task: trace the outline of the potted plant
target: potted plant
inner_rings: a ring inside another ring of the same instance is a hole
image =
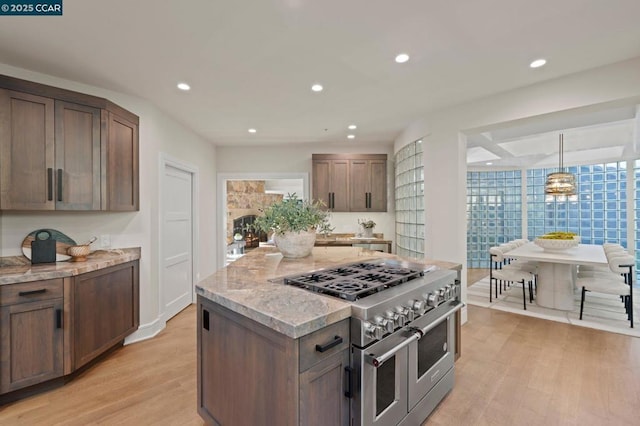
[[[369,219],[358,219],[358,223],[362,228],[363,231],[362,234],[364,238],[373,238],[373,229],[375,228],[376,224],[373,220]]]
[[[257,217],[253,223],[253,227],[267,233],[275,231],[274,240],[276,245],[285,257],[296,258],[309,256],[315,243],[316,229],[327,223],[328,213],[321,208],[322,204],[318,202],[312,202],[300,199],[293,193],[286,198],[269,206],[262,210],[263,214]]]

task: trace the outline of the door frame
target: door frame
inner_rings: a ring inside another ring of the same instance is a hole
[[[217,269],[224,268],[226,259],[226,231],[228,211],[226,202],[227,196],[226,184],[228,180],[260,180],[283,179],[302,179],[304,193],[301,198],[310,200],[311,196],[309,182],[309,172],[303,172],[298,173],[290,172],[252,172],[240,173],[217,173],[217,193],[220,194],[217,200],[217,211],[221,213],[219,217],[219,235],[223,237],[219,239],[217,247]]]
[[[161,151],[159,159],[159,186],[158,190],[159,194],[158,215],[159,220],[158,227],[158,284],[158,316],[164,325],[168,319],[165,317],[164,302],[163,262],[163,239],[164,235],[163,228],[164,218],[163,203],[164,199],[163,192],[163,188],[165,183],[165,170],[167,166],[174,168],[187,173],[191,174],[191,217],[192,221],[191,232],[191,245],[192,263],[191,286],[191,299],[192,303],[196,302],[195,284],[197,283],[199,260],[198,252],[196,249],[199,245],[199,216],[198,212],[199,176],[199,171],[197,166],[171,156]]]

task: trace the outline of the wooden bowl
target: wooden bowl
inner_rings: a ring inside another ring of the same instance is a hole
[[[74,258],[71,260],[78,262],[87,260],[86,258],[90,253],[90,245],[77,245],[75,246],[70,246],[67,250],[67,254]]]

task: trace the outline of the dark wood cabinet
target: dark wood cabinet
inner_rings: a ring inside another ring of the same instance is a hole
[[[349,399],[345,397],[346,375],[345,367],[349,365],[349,319],[345,320],[298,339],[292,339],[198,295],[198,359],[197,363],[198,391],[198,412],[207,424],[296,425],[349,425]],[[317,350],[315,345],[325,345],[332,342],[338,334],[342,341],[323,352]]]
[[[54,193],[54,113],[54,99],[0,88],[0,209],[23,210],[51,210],[55,208]]]
[[[139,210],[138,117],[105,99],[0,75],[0,210],[96,210],[130,211]]]
[[[55,177],[56,187],[55,192],[56,210],[101,210],[101,193],[100,146],[101,114],[100,109],[62,101],[55,101]]]
[[[386,180],[386,159],[358,159],[354,160],[350,160],[350,172],[351,176],[350,195],[350,205],[351,211],[368,212],[383,212],[387,211]]]
[[[313,181],[313,199],[320,201],[324,204],[326,208],[335,212],[345,212],[349,211],[349,164],[348,160],[342,159],[314,159],[312,171]]]
[[[67,325],[63,324],[63,279],[57,279],[40,282],[6,285],[0,287],[0,393],[6,393],[63,376],[63,352],[64,348],[63,327]]]
[[[311,426],[340,425],[349,425],[350,418],[349,399],[344,396],[345,388],[346,372],[345,368],[349,366],[349,351],[345,349],[327,358],[300,374],[300,425]]]
[[[104,269],[76,276],[72,279],[71,288],[72,307],[71,312],[71,321],[73,345],[72,356],[72,369],[76,369],[84,365],[123,340],[126,336],[136,330],[139,325],[139,282],[138,261],[133,261]]]
[[[139,160],[138,123],[127,119],[112,112],[104,111],[103,118],[106,123],[104,135],[102,154],[104,174],[103,179],[104,184],[103,191],[103,209],[111,211],[134,211],[139,209]]]
[[[312,161],[313,199],[322,199],[331,211],[338,212],[387,212],[387,154],[312,154]]]

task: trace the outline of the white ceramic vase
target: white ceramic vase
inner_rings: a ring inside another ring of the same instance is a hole
[[[362,237],[365,238],[373,238],[373,229],[375,228],[364,228],[363,226],[362,231]]]
[[[289,258],[298,258],[305,257],[310,255],[314,246],[317,232],[313,231],[287,232],[283,234],[276,234],[274,237],[275,244],[284,257]]]

